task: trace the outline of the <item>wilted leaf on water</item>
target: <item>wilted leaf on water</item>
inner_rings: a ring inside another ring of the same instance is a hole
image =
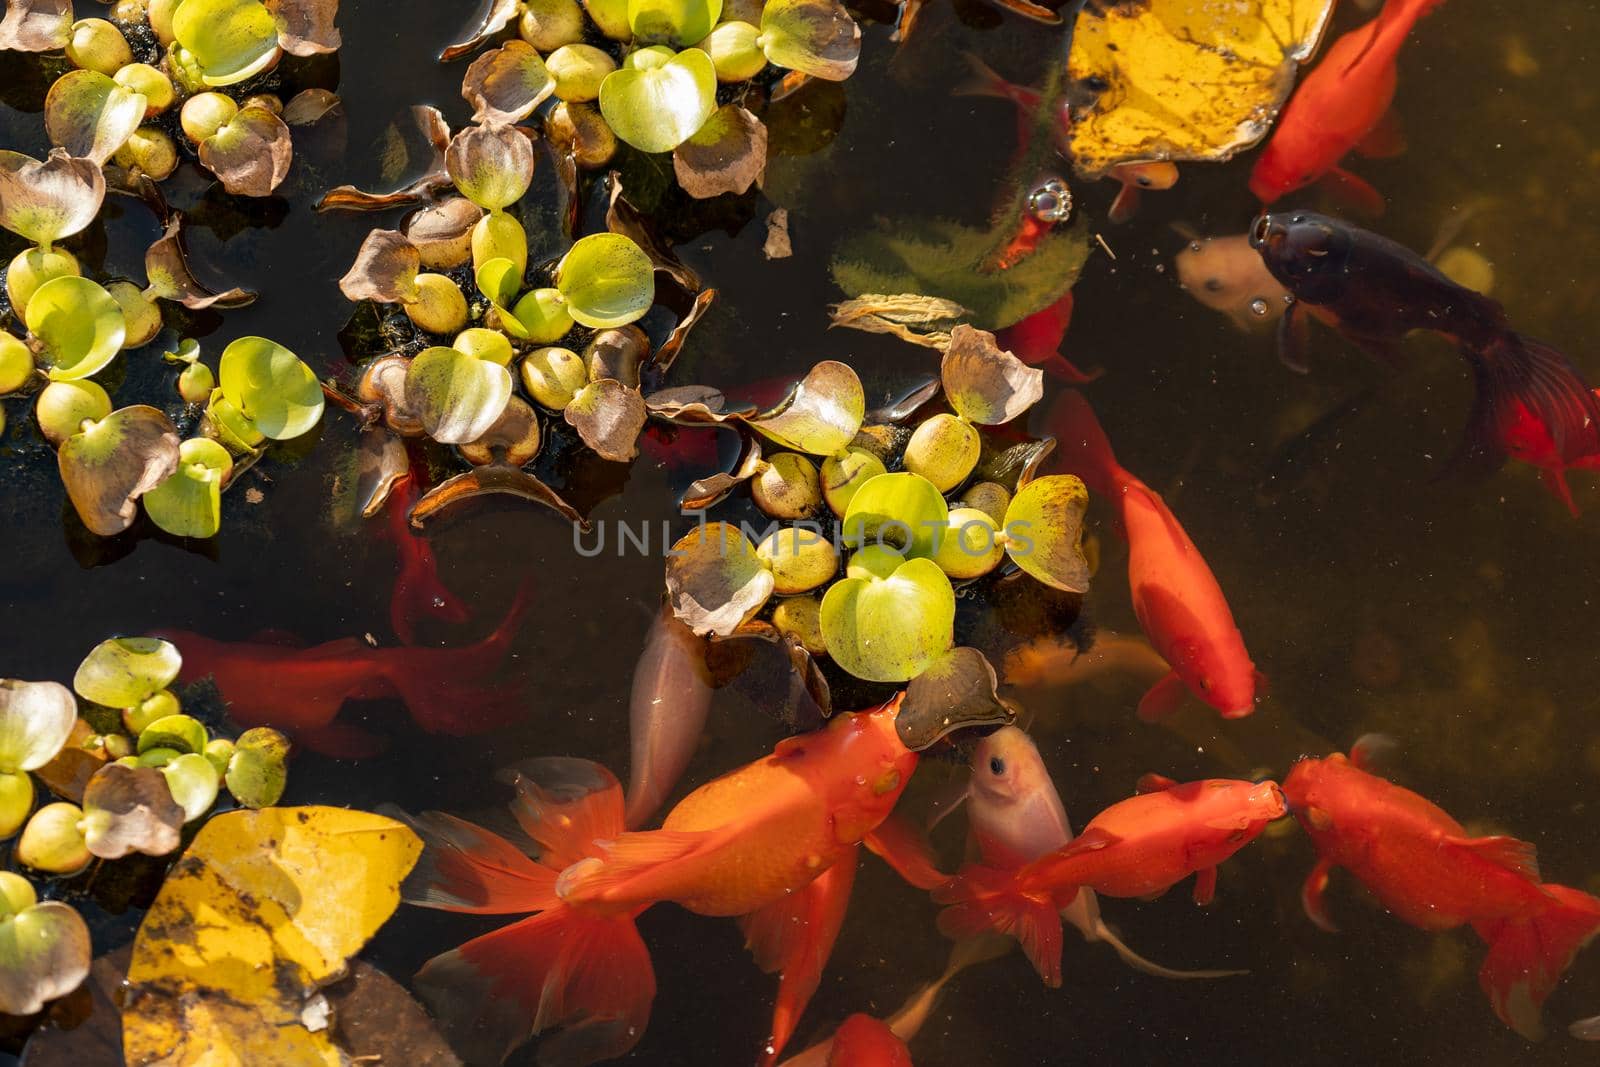
[[[698,293],[703,285],[699,276],[678,258],[670,243],[664,240],[657,234],[653,220],[629,202],[625,196],[619,173],[613,170],[608,176],[610,187],[610,198],[606,215],[606,226],[609,231],[629,238],[647,254],[656,270],[666,273],[688,293]]]
[[[363,812],[323,806],[227,812],[209,820],[168,876],[139,930],[130,964],[123,1027],[125,1051],[130,1063],[202,1064],[217,1049],[249,1050],[250,1062],[337,1067],[349,1062],[326,1030],[312,1032],[301,1022],[306,1007],[321,997],[318,989],[345,974],[348,961],[392,914],[399,901],[399,885],[419,857],[422,842],[400,822]]]
[[[900,682],[915,678],[952,645],[956,598],[948,578],[930,559],[908,559],[886,577],[847,577],[831,584],[821,602],[821,625],[829,656],[843,669],[857,677],[873,681]]]
[[[666,569],[666,588],[673,613],[700,637],[712,633],[727,637],[757,613],[774,592],[775,580],[770,570],[738,527],[717,521],[697,527],[672,547]]]
[[[964,727],[1010,723],[1016,714],[997,694],[998,680],[994,668],[977,648],[955,647],[934,661],[919,675],[910,681],[895,721],[896,731],[904,745],[915,752],[926,749],[943,737]]]
[[[277,26],[279,43],[285,52],[298,56],[306,56],[336,52],[341,44],[341,35],[334,23],[338,8],[338,0],[263,0],[264,5],[273,16]]]
[[[416,179],[400,189],[387,193],[371,193],[346,185],[337,186],[322,196],[315,205],[317,211],[336,209],[369,211],[412,204],[433,198],[441,190],[450,186],[451,180],[445,166],[445,155],[450,139],[450,130],[441,113],[430,105],[413,105],[412,114],[419,128],[428,139],[432,155],[427,169]]]
[[[563,411],[564,420],[576,429],[586,444],[604,459],[616,462],[627,462],[637,455],[636,443],[647,417],[644,401],[638,389],[609,378],[592,382],[582,388]]]
[[[531,405],[517,396],[512,396],[498,419],[478,439],[458,446],[462,458],[475,466],[502,464],[514,467],[521,467],[533,459],[539,451],[541,440],[539,420]]]
[[[910,293],[943,298],[970,309],[971,324],[992,331],[1008,326],[1055,302],[1073,285],[1088,254],[1088,230],[1082,224],[1045,233],[1032,253],[1005,271],[988,266],[996,251],[1011,239],[1006,229],[981,230],[944,220],[898,220],[893,224],[845,240],[830,267],[835,283],[852,297],[875,293]]]
[[[309,87],[298,93],[285,103],[281,117],[286,124],[292,126],[304,126],[313,124],[341,106],[342,100],[332,91],[318,87]]]
[[[846,327],[872,333],[885,333],[924,347],[943,349],[951,343],[949,329],[966,318],[971,313],[959,304],[942,298],[910,293],[892,295],[886,294],[864,293],[857,297],[829,306],[830,327]]]
[[[518,14],[522,7],[521,0],[485,0],[481,17],[467,32],[445,48],[439,57],[441,61],[450,61],[470,53],[491,37],[506,27]]]
[[[73,11],[71,0],[8,0],[6,11],[0,22],[0,50],[42,52],[63,49],[70,40]]]
[[[163,774],[158,769],[111,763],[98,770],[89,782],[84,794],[82,831],[88,852],[102,859],[118,859],[133,852],[154,856],[166,855],[178,848],[185,812],[173,798]]]
[[[621,68],[607,76],[601,86],[599,101],[600,111],[618,138],[645,153],[670,152],[698,131],[716,109],[716,72],[710,56],[696,48],[688,48],[660,66],[649,69]]]
[[[189,265],[181,231],[183,216],[175,211],[167,221],[164,233],[147,250],[145,256],[145,270],[149,285],[145,292],[147,297],[173,300],[192,310],[202,310],[209,307],[236,308],[252,303],[257,293],[237,287],[218,293],[203,285],[195,278]]]
[[[409,521],[414,528],[421,529],[428,522],[468,500],[487,495],[506,495],[540,504],[550,508],[585,530],[590,529],[590,523],[550,487],[525,470],[501,465],[485,465],[462,473],[440,483],[418,500],[409,513]]]
[[[761,120],[744,108],[732,103],[720,106],[689,139],[678,145],[673,154],[673,166],[679,185],[694,198],[708,198],[727,193],[743,195],[757,179],[765,167],[767,155],[767,130]]]
[[[973,476],[975,481],[994,482],[1013,493],[1033,479],[1042,463],[1054,449],[1055,440],[1052,436],[1023,442],[996,449],[993,439],[985,438],[983,450]]]
[[[71,733],[77,718],[77,706],[72,693],[56,682],[29,682],[11,679],[0,679],[0,773],[11,774],[35,770],[51,761],[63,747]]]
[[[750,426],[782,446],[813,455],[834,456],[844,451],[859,430],[865,413],[865,394],[856,372],[847,365],[836,361],[822,361],[815,365],[784,401],[773,409],[746,420]]]
[[[412,360],[406,379],[407,403],[416,410],[428,435],[442,444],[461,444],[473,441],[482,436],[503,412],[511,396],[513,384],[509,371],[499,364],[470,355],[453,348],[438,346],[425,350]]]
[[[1097,179],[1118,163],[1153,160],[1226,160],[1264,136],[1293,86],[1298,64],[1314,53],[1334,5],[1332,0],[1254,0],[1225,4],[1197,4],[1189,0],[1146,0],[1137,4],[1092,5],[1076,19],[1067,65],[1071,117],[1069,153],[1080,176]]]
[[[1050,475],[1030,482],[1018,491],[1007,508],[1002,528],[1008,537],[1007,554],[1023,570],[1045,584],[1067,592],[1082,593],[1089,588],[1090,571],[1081,547],[1082,525],[1088,502],[1088,493],[1080,479],[1071,475]]]
[[[64,74],[53,83],[45,98],[45,125],[52,142],[75,157],[86,158],[101,166],[123,146],[145,118],[147,99],[95,70],[77,69]]]
[[[351,301],[371,300],[383,303],[392,303],[413,300],[417,295],[416,276],[420,272],[421,258],[418,249],[405,235],[393,230],[376,229],[369,232],[359,249],[353,266],[339,281],[340,291]]]
[[[860,29],[843,5],[834,0],[769,0],[762,9],[758,43],[771,63],[814,77],[832,81],[843,81],[855,71],[860,52]]]
[[[941,363],[941,378],[951,406],[962,417],[981,425],[998,425],[1016,418],[1040,400],[1043,394],[1043,371],[1029,367],[1011,353],[1000,349],[993,334],[964,325],[954,327],[949,345]]]
[[[58,465],[67,493],[85,527],[99,536],[112,536],[127,529],[137,516],[137,499],[167,477],[176,466],[179,456],[179,439],[169,418],[156,408],[138,405],[120,409],[63,442],[58,454]]]
[[[262,197],[269,195],[286,178],[292,159],[291,133],[278,116],[263,106],[249,105],[239,110],[235,116],[199,145],[200,162],[221,180],[226,191],[235,195]]]
[[[396,484],[410,474],[410,460],[403,441],[375,427],[362,431],[358,454],[357,485],[356,491],[358,512],[364,518],[372,518],[381,512]]]
[[[698,292],[688,313],[684,315],[674,327],[653,357],[652,361],[661,373],[667,372],[675,361],[687,340],[689,334],[713,303],[717,295],[717,290],[708,288]]]
[[[20,153],[0,149],[0,226],[44,247],[84,229],[98,214],[105,195],[105,180],[100,167],[90,160],[76,159],[58,147],[42,162]]]
[[[404,224],[404,234],[417,249],[423,265],[433,269],[451,269],[464,263],[471,254],[470,239],[473,228],[484,215],[483,210],[464,197],[451,196],[412,215]]]
[[[396,353],[392,353],[373,360],[363,372],[359,388],[359,400],[365,404],[374,404],[382,411],[385,427],[404,437],[419,437],[425,434],[419,415],[407,399],[405,385],[411,362],[410,358]]]
[[[763,468],[763,459],[759,439],[751,435],[745,435],[744,450],[739,461],[731,472],[720,472],[696,480],[687,488],[680,499],[680,509],[686,511],[704,510],[716,504],[735,488],[756,476]]]
[[[470,126],[457,133],[450,142],[445,154],[447,171],[459,192],[487,211],[498,211],[516,202],[527,190],[534,174],[536,158],[528,137],[517,128],[509,125]]]
[[[0,921],[0,1012],[10,1015],[28,1015],[41,1010],[46,1003],[77,989],[89,972],[91,961],[91,941],[88,928],[75,909],[61,902],[51,901],[24,907]]]
[[[462,96],[475,110],[471,120],[475,123],[516,123],[529,116],[554,91],[555,81],[536,50],[525,41],[515,39],[477,58],[468,68],[462,84]]]
[[[151,637],[108,638],[95,646],[80,663],[74,676],[73,688],[83,699],[112,708],[126,708],[136,706],[147,697],[171,685],[181,670],[181,656],[175,645],[163,639]]]

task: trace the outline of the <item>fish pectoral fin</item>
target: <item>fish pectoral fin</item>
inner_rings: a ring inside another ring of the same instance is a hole
[[[1197,870],[1193,891],[1193,898],[1195,903],[1200,906],[1210,905],[1215,896],[1218,872],[1216,865]]]
[[[761,909],[740,917],[739,923],[758,966],[767,973],[780,972],[771,1032],[758,1062],[764,1067],[776,1062],[817,986],[843,921],[855,876],[860,849],[852,847],[810,883]]]
[[[1348,209],[1371,218],[1381,217],[1386,209],[1386,200],[1376,188],[1364,179],[1341,167],[1334,167],[1328,171],[1320,183],[1324,191],[1332,198]]]
[[[1279,360],[1285,367],[1295,373],[1304,375],[1311,373],[1307,353],[1309,320],[1303,315],[1299,304],[1290,302],[1279,322],[1277,333]]]
[[[1159,792],[1172,788],[1178,784],[1176,780],[1169,777],[1152,772],[1148,772],[1140,777],[1136,783],[1136,792],[1143,794]]]
[[[1327,911],[1325,896],[1335,864],[1325,858],[1320,857],[1302,885],[1301,901],[1304,912],[1314,925],[1329,933],[1338,933],[1338,928]]]
[[[1443,839],[1446,845],[1468,850],[1481,859],[1502,867],[1535,882],[1541,882],[1536,850],[1533,844],[1505,835],[1474,838],[1451,837]]]
[[[1101,850],[1121,842],[1123,838],[1098,827],[1090,826],[1071,841],[1048,855],[1060,860],[1085,853]]]
[[[705,852],[726,840],[726,831],[653,831],[623,833],[609,840],[596,842],[603,856],[597,861],[574,865],[557,884],[557,893],[567,902],[601,900],[613,903],[659,899],[671,891],[670,884],[676,882],[680,866],[697,861]]]
[[[902,817],[891,814],[883,823],[865,835],[863,842],[869,850],[882,859],[906,881],[916,888],[930,891],[947,882],[950,876],[940,871],[927,839]]]
[[[1110,206],[1108,212],[1108,219],[1111,223],[1118,224],[1127,222],[1133,218],[1137,212],[1140,200],[1139,189],[1131,183],[1125,182]]]
[[[1153,685],[1140,701],[1137,711],[1138,717],[1143,721],[1152,723],[1161,721],[1176,712],[1182,703],[1186,689],[1176,671],[1171,671]]]
[[[1407,144],[1403,129],[1395,111],[1392,107],[1385,111],[1376,124],[1355,147],[1355,151],[1364,157],[1376,159],[1386,159],[1398,156],[1406,150]]]

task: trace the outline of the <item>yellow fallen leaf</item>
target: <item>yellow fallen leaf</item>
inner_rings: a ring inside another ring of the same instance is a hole
[[[1224,160],[1263,138],[1289,94],[1299,65],[1315,51],[1334,5],[1333,0],[1126,0],[1115,4],[1089,5],[1076,22],[1068,58],[1069,99],[1072,103],[1071,155],[1080,176],[1097,179],[1118,163],[1156,160]]]
[[[358,952],[399,905],[399,885],[419,857],[422,842],[404,825],[375,814],[329,807],[299,807],[227,812],[208,821],[168,876],[137,934],[129,971],[123,1029],[124,1053],[130,1067],[235,1067],[269,1063],[277,1067],[338,1067],[349,1062],[325,1031],[308,1031],[301,1017],[322,986],[344,974],[348,958]]]

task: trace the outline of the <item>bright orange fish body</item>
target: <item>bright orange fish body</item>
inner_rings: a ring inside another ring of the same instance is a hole
[[[858,1013],[848,1017],[837,1030],[826,1062],[828,1067],[914,1067],[909,1050],[904,1042],[883,1022],[863,1013]]]
[[[1079,476],[1093,490],[1118,504],[1129,547],[1128,575],[1134,611],[1152,645],[1171,666],[1171,672],[1155,684],[1139,704],[1139,715],[1148,721],[1160,719],[1178,709],[1184,688],[1227,718],[1240,718],[1253,712],[1260,676],[1251,660],[1226,599],[1206,561],[1160,496],[1119,464],[1093,412],[1081,394],[1068,391],[1055,402],[1049,421],[1056,439],[1059,468]]]
[[[817,983],[843,918],[861,842],[888,816],[918,762],[894,732],[896,702],[875,711],[838,715],[826,729],[784,741],[767,757],[708,783],[681,800],[658,831],[626,832],[621,787],[605,768],[582,760],[546,759],[524,764],[515,812],[524,830],[542,848],[537,862],[488,831],[443,814],[429,814],[416,823],[432,847],[406,895],[413,903],[459,911],[535,914],[435,958],[418,974],[418,987],[475,1060],[500,1058],[534,1033],[561,1026],[563,1031],[540,1044],[541,1063],[584,1064],[623,1054],[638,1041],[648,1020],[655,982],[647,951],[634,926],[635,916],[657,902],[672,901],[703,915],[739,916],[758,963],[782,973],[773,1030],[761,1060],[775,1062]]]
[[[1341,180],[1374,211],[1382,209],[1382,198],[1366,182],[1338,168],[1341,160],[1375,133],[1389,108],[1397,85],[1397,54],[1416,22],[1444,0],[1388,0],[1379,15],[1369,23],[1341,36],[1302,82],[1277,122],[1273,135],[1251,172],[1250,189],[1265,205],[1328,176]]]
[[[1346,867],[1400,920],[1426,930],[1446,930],[1469,923],[1490,948],[1478,978],[1501,1020],[1529,1038],[1538,1036],[1540,1008],[1579,949],[1600,931],[1600,899],[1564,886],[1541,883],[1534,846],[1507,836],[1471,838],[1453,817],[1423,797],[1364,770],[1339,753],[1325,759],[1307,758],[1298,762],[1284,782],[1284,791],[1296,816],[1316,846],[1319,858],[1301,893],[1307,914],[1322,928],[1334,930],[1323,901],[1332,869]]]

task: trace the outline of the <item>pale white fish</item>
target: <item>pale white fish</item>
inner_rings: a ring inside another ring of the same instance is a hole
[[[691,759],[703,733],[714,693],[706,663],[706,644],[664,606],[650,627],[644,649],[634,671],[630,700],[630,769],[624,821],[629,829],[637,829],[649,821],[670,794]]]

